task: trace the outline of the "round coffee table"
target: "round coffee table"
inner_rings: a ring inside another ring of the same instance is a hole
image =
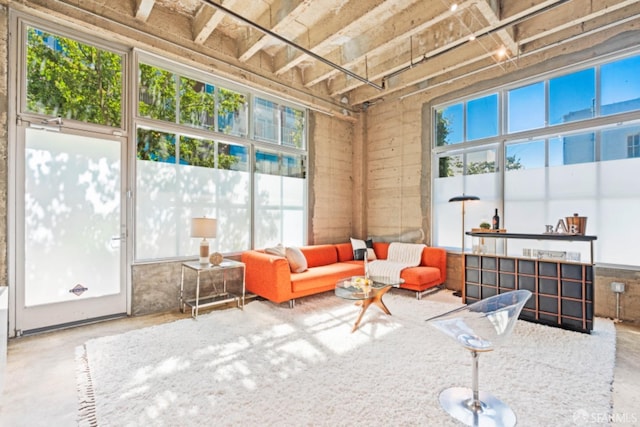
[[[403,278],[399,280],[388,277],[369,277],[367,282],[364,276],[355,276],[340,280],[336,283],[335,294],[339,297],[346,300],[355,300],[356,304],[361,306],[361,310],[352,330],[353,333],[357,329],[364,314],[371,304],[376,304],[386,315],[392,315],[382,300],[384,294],[393,287],[398,287],[404,282]]]

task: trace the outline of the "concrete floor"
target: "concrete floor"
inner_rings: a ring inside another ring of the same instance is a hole
[[[8,357],[4,388],[0,402],[0,427],[77,426],[77,405],[75,348],[92,338],[117,334],[131,330],[188,317],[177,311],[173,312],[110,321],[10,340],[8,347]],[[640,348],[640,325],[617,323],[617,349],[613,388],[613,425],[640,425]],[[440,300],[447,297],[440,292],[423,298]],[[604,425],[595,421],[594,425]]]

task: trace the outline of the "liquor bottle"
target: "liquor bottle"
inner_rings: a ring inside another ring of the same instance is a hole
[[[495,213],[492,219],[492,227],[494,230],[498,230],[500,227],[500,218],[498,214],[498,210],[496,207],[495,212]]]

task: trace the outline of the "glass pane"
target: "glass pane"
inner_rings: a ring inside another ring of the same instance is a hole
[[[614,160],[640,157],[640,126],[629,126],[627,127],[617,127],[610,130],[602,131],[601,136],[601,161]]]
[[[226,134],[244,137],[247,135],[247,124],[248,108],[246,95],[223,88],[218,88],[218,130]]]
[[[121,147],[119,142],[31,129],[26,129],[25,166],[25,301],[27,306],[32,306],[116,294],[120,293],[120,244],[118,239],[120,235],[121,211],[121,164],[120,157]],[[78,284],[89,289],[78,296],[69,291]]]
[[[439,157],[438,162],[439,160],[439,178],[449,177],[460,176],[463,174],[463,154],[457,154],[459,155],[443,156]]]
[[[496,159],[496,150],[484,150],[482,151],[470,152],[466,154],[466,170],[465,175],[476,175],[496,172],[497,168]]]
[[[278,143],[279,112],[279,108],[277,104],[273,102],[256,97],[254,100],[254,137],[256,140],[269,142]]]
[[[598,262],[637,266],[640,262],[638,255],[638,240],[636,236],[640,236],[640,186],[636,185],[630,185],[630,177],[636,177],[640,168],[640,158],[636,157],[612,162],[603,162],[588,166],[593,166],[593,175],[598,174],[600,179],[597,197],[599,201],[597,215],[588,218],[587,227],[587,234],[599,236],[595,245],[596,251],[596,258]]]
[[[299,148],[304,148],[304,111],[295,109],[288,107],[283,107],[282,141],[282,144],[287,146]]]
[[[591,162],[595,161],[595,133],[580,134],[553,138],[549,140],[549,166],[557,166]]]
[[[506,172],[524,169],[528,169],[541,168],[545,166],[545,140],[538,140],[523,143],[519,143],[506,145],[505,150],[506,152],[505,167]]]
[[[138,112],[140,116],[160,120],[168,121],[174,123],[176,122],[176,76],[170,72],[147,64],[139,63],[139,95]]]
[[[162,162],[175,163],[176,158],[175,147],[175,135],[153,130],[139,128],[137,132],[137,158],[140,160],[146,160],[158,162]]]
[[[216,168],[216,155],[215,142],[210,140],[180,136],[180,164],[212,168]]]
[[[255,171],[258,173],[274,175],[280,175],[280,163],[278,154],[259,150],[256,151],[255,167]]]
[[[601,74],[600,78],[601,88],[601,115],[607,115],[630,111],[640,110],[640,56],[633,57],[607,64],[601,66]]]
[[[595,97],[595,68],[585,70],[555,78],[549,81],[549,123],[552,125],[586,119],[594,117]]]
[[[215,89],[213,85],[183,77],[180,77],[180,123],[203,129],[211,130],[215,130],[214,112],[215,104]]]
[[[485,97],[469,101],[467,104],[467,136],[466,140],[469,141],[498,135],[498,97],[496,93]]]
[[[27,111],[108,126],[121,127],[122,110],[121,106],[122,92],[122,56],[71,39],[50,34],[31,27],[27,29]]]
[[[464,138],[464,108],[463,104],[455,104],[437,112],[437,127],[436,132],[437,138],[436,140],[437,146],[449,145],[463,142]]]
[[[301,178],[305,178],[306,174],[305,167],[305,156],[299,155],[282,155],[282,176]]]
[[[508,133],[543,128],[545,125],[545,90],[544,82],[541,82],[508,91]]]
[[[218,143],[218,168],[227,170],[244,171],[248,171],[249,168],[248,163],[248,147],[232,144]]]
[[[284,246],[304,245],[304,207],[305,203],[304,190],[304,179],[283,177],[273,175],[255,174],[255,207],[256,211],[255,220],[255,247],[262,247],[273,246],[281,242]]]

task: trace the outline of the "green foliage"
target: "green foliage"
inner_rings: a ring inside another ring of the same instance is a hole
[[[213,118],[213,114],[215,107],[215,96],[213,86],[194,80],[182,77],[180,79],[180,123],[202,128],[213,130],[215,129],[215,124]]]
[[[294,118],[294,122],[293,127],[288,126],[286,121],[282,128],[283,134],[283,142],[287,145],[291,145],[297,148],[302,148],[303,142],[304,117],[304,113],[303,111],[287,107],[282,107],[284,111],[285,116],[292,113]]]
[[[446,139],[449,133],[449,124],[447,119],[443,117],[443,111],[436,111],[436,146],[443,146],[447,144]],[[439,157],[439,177],[453,176],[451,169],[449,165],[449,157]]]
[[[123,113],[122,104],[123,61],[121,56],[74,40],[42,32],[29,27],[27,49],[27,109],[32,112],[109,126],[121,127]],[[213,86],[196,80],[178,76],[171,72],[151,65],[139,63],[139,74],[138,115],[152,119],[183,124],[210,130],[215,130],[216,92]],[[240,160],[221,148],[216,155],[215,143],[211,141],[180,136],[180,163],[212,168],[216,166],[221,169],[230,169]],[[149,161],[175,162],[177,157],[176,135],[155,130],[139,129],[137,133],[137,159]],[[219,117],[235,115],[221,132],[232,133],[233,120],[247,102],[246,95],[218,87],[217,108]],[[304,116],[303,111],[293,110],[295,117],[295,130],[289,135],[296,147],[301,147],[303,142]]]
[[[109,126],[120,127],[122,118],[121,98],[122,94],[122,59],[120,55],[80,43],[74,40],[42,32],[30,27],[27,31],[27,111]]]
[[[175,155],[175,139],[174,135],[158,131],[139,128],[137,132],[137,157],[139,160],[160,161],[166,162],[173,156]]]
[[[231,114],[235,116],[239,115],[241,107],[247,102],[246,95],[223,88],[218,88],[218,114],[221,116],[225,116]],[[223,128],[219,129],[219,131],[229,134],[233,132],[232,126],[228,125]]]
[[[165,121],[176,122],[176,90],[175,75],[165,70],[145,64],[139,63],[139,98],[138,107],[140,116]]]

